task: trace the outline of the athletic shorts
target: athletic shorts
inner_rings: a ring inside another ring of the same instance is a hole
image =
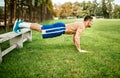
[[[42,31],[42,37],[45,38],[51,38],[59,36],[65,33],[65,28],[66,30],[65,24],[61,22],[58,22],[54,24],[50,24],[44,25],[41,27]]]

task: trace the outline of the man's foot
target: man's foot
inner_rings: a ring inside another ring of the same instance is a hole
[[[19,24],[24,22],[23,21],[23,20],[20,19],[19,22]],[[21,27],[19,27],[19,32],[21,32]]]
[[[19,23],[23,23],[24,21],[20,19],[19,22]]]
[[[16,20],[14,25],[13,30],[16,34],[17,33],[21,32],[21,27],[20,29],[19,24],[23,22],[22,20]]]

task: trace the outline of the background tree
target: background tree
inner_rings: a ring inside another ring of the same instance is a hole
[[[113,18],[120,18],[120,5],[115,5],[114,8],[112,15]]]
[[[66,18],[67,16],[71,16],[72,14],[72,4],[69,2],[64,3],[62,6],[61,6],[59,10],[60,10],[60,14],[59,12],[60,16],[61,17]]]
[[[0,7],[0,16],[3,16],[4,12],[3,7]],[[0,17],[0,18],[4,18],[2,17]]]
[[[86,6],[87,14],[89,15],[93,15],[92,5],[91,1],[88,1]]]
[[[112,2],[115,0],[102,0],[102,9],[104,18],[110,18],[112,10]]]
[[[114,0],[108,0],[106,7],[107,7],[107,10],[109,14],[109,18],[113,18],[112,17],[113,5],[112,7],[113,3]]]
[[[97,0],[93,0],[92,9],[94,17],[95,16],[97,16],[98,7],[99,3],[98,5]]]
[[[80,3],[78,2],[76,2],[72,4],[72,16],[81,17],[83,16],[82,12],[82,8]]]
[[[102,0],[102,9],[104,18],[109,18],[109,13],[107,12],[106,1],[107,0]]]

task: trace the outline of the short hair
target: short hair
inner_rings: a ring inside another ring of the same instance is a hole
[[[94,18],[88,15],[84,17],[84,21],[91,20]]]

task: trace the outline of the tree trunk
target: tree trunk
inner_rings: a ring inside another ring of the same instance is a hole
[[[16,0],[14,0],[14,17],[13,19],[15,22],[16,18]]]
[[[43,14],[42,13],[43,9],[43,5],[41,4],[40,14],[41,20],[42,22],[43,20]]]
[[[6,33],[7,31],[7,24],[6,23],[7,21],[6,16],[7,18],[6,7],[6,0],[4,0],[5,5],[4,10],[5,10],[4,13],[5,11],[4,16],[4,22]]]
[[[31,2],[33,1],[29,0],[29,21],[31,21],[32,15],[31,17],[32,13],[31,14],[32,11],[32,6]]]

